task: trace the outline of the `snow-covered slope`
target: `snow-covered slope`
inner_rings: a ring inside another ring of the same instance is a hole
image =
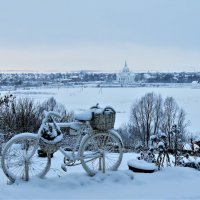
[[[0,199],[21,199],[71,199],[138,199],[200,199],[199,185],[200,175],[200,171],[191,168],[171,167],[163,169],[160,171],[150,174],[135,173],[128,170],[127,161],[137,156],[133,153],[128,153],[124,154],[123,161],[118,171],[114,172],[108,172],[104,174],[98,174],[93,177],[88,176],[81,166],[78,166],[69,168],[67,173],[61,171],[60,166],[62,159],[62,155],[57,152],[52,160],[52,167],[45,179],[41,179],[35,178],[27,182],[20,181],[10,185],[5,184],[7,180],[1,169],[0,172]]]

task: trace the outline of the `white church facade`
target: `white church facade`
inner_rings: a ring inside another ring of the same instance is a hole
[[[135,74],[129,70],[129,69],[126,62],[125,63],[125,64],[122,70],[122,71],[117,74],[117,82],[123,85],[126,85],[131,84],[135,82]]]

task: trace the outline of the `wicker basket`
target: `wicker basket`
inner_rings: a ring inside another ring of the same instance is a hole
[[[54,124],[46,123],[41,126],[38,132],[39,136],[39,143],[40,149],[50,155],[51,154],[57,151],[60,147],[62,143],[63,135],[59,128],[54,121]]]
[[[90,122],[91,127],[95,130],[98,130],[103,131],[111,129],[114,127],[115,120],[115,116],[116,112],[111,107],[107,107],[103,110],[104,111],[100,113],[96,112],[93,112],[92,120]]]
[[[45,139],[41,138],[40,137],[39,142],[40,149],[50,155],[51,154],[57,151],[60,147],[62,143],[62,140],[54,144],[52,144],[45,142]]]

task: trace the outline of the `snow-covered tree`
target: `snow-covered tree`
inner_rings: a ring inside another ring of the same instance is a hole
[[[181,133],[181,140],[183,140],[186,132],[186,128],[189,124],[186,120],[186,115],[184,110],[178,106],[176,102],[173,97],[168,97],[163,101],[162,95],[157,95],[152,92],[146,94],[135,102],[131,107],[130,120],[128,124],[128,130],[130,134],[134,136],[134,139],[143,145],[149,147],[150,143],[150,139],[151,135],[158,135],[159,131],[160,131],[166,134],[168,139],[169,147],[171,147],[171,136],[170,132],[173,124],[177,124],[179,126]]]

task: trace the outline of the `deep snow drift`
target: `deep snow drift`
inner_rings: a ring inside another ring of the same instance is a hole
[[[6,184],[7,179],[0,169],[0,199],[21,199],[77,199],[200,199],[199,185],[200,181],[200,171],[191,168],[177,167],[168,167],[151,174],[135,173],[128,170],[127,161],[137,156],[133,153],[125,153],[122,163],[118,171],[114,172],[108,172],[104,174],[100,173],[93,177],[88,176],[81,166],[69,167],[67,173],[63,172],[60,168],[62,161],[62,156],[58,151],[52,160],[52,167],[50,171],[44,179],[35,178],[27,182],[20,181],[10,185]]]

